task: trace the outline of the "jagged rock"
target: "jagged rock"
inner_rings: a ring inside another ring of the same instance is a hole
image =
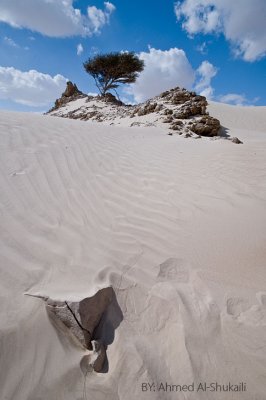
[[[173,110],[169,109],[165,109],[164,114],[165,115],[172,115],[173,114]]]
[[[104,101],[108,103],[112,103],[119,106],[123,106],[124,104],[123,102],[119,100],[112,94],[108,92],[103,96],[100,96],[100,98]]]
[[[157,107],[157,103],[156,102],[154,103],[147,102],[144,107],[141,107],[138,111],[138,116],[141,116],[149,114],[155,111],[156,107]]]
[[[186,102],[178,111],[174,113],[174,117],[178,119],[187,119],[192,116],[199,115],[204,115],[206,111],[207,102],[206,100],[204,101],[196,101],[198,102],[190,101]]]
[[[186,119],[192,116],[197,115],[202,115],[206,113],[207,101],[205,97],[197,95],[195,92],[190,92],[184,89],[181,89],[177,87],[169,91],[165,92],[160,95],[161,98],[175,106],[181,106],[174,112],[174,117],[178,119]],[[167,113],[166,109],[164,113]]]
[[[77,84],[73,84],[71,81],[67,81],[67,86],[65,90],[62,94],[60,98],[55,101],[54,107],[51,108],[47,113],[47,114],[58,109],[71,101],[81,98],[87,97],[87,95],[86,95],[79,90],[76,85]]]
[[[62,95],[62,97],[69,97],[82,94],[82,92],[77,88],[76,84],[74,84],[70,81],[68,81],[67,84],[67,86],[65,90]]]
[[[75,119],[90,120],[109,123],[120,124],[120,119],[129,118],[133,119],[131,126],[149,126],[150,123],[153,126],[160,126],[161,123],[169,124],[169,128],[174,130],[180,134],[186,133],[186,128],[191,132],[203,136],[217,136],[220,128],[220,122],[216,119],[209,116],[206,108],[208,103],[205,97],[178,87],[164,92],[162,94],[139,105],[125,105],[113,95],[110,92],[103,96],[90,97],[86,96],[86,100],[81,106],[78,102],[80,109],[68,112],[63,109],[51,114]],[[73,87],[68,85],[69,88],[57,102],[55,108],[60,107],[70,100],[74,96],[79,96],[79,94],[75,94],[69,97],[65,96],[72,93]],[[145,116],[153,113],[157,114],[146,119]],[[112,103],[108,108],[104,103]],[[137,123],[141,121],[141,125]]]
[[[191,96],[189,92],[179,91],[180,92],[176,92],[172,95],[171,100],[172,104],[179,105],[179,104],[183,104],[187,101],[190,100]]]
[[[119,325],[123,318],[122,312],[117,302],[115,293],[112,287],[107,287],[98,291],[94,296],[85,298],[79,301],[74,301],[54,300],[48,297],[26,293],[26,295],[42,299],[45,303],[47,312],[50,320],[61,335],[69,336],[73,343],[82,348],[86,355],[81,359],[80,366],[82,371],[86,376],[89,371],[102,372],[105,363],[107,346],[111,344],[114,339],[114,331]]]
[[[74,339],[82,346],[90,350],[93,348],[91,342],[94,338],[94,332],[107,308],[112,301],[114,294],[112,287],[108,287],[100,290],[93,296],[82,300],[78,302],[60,302],[49,298],[45,300],[48,314],[53,321],[57,324],[59,323],[68,329]]]
[[[176,130],[181,130],[183,126],[183,122],[179,120],[174,122],[170,125],[170,127],[171,129]]]
[[[217,136],[221,127],[220,122],[218,119],[205,115],[190,126],[191,131],[197,134],[202,136],[206,136],[210,137]]]
[[[159,112],[160,111],[164,108],[163,104],[157,104],[157,105],[154,110],[155,112]]]
[[[238,137],[234,137],[230,140],[234,143],[237,144],[242,144],[244,143],[237,138]]]
[[[162,98],[166,97],[170,92],[168,91],[166,91],[160,94],[161,99]]]

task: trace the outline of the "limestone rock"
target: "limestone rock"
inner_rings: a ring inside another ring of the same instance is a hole
[[[140,107],[137,113],[138,116],[143,116],[151,113],[154,112],[157,106],[157,105],[156,101],[155,103],[150,103],[149,101],[142,107]]]
[[[84,121],[90,120],[94,121],[120,125],[120,120],[124,120],[122,125],[135,126],[156,126],[161,127],[162,124],[169,124],[169,128],[181,135],[185,133],[190,133],[194,138],[196,134],[202,136],[215,136],[219,135],[220,123],[217,119],[211,117],[206,110],[208,104],[205,97],[178,87],[164,92],[160,95],[137,105],[125,105],[112,94],[107,92],[104,96],[95,96],[97,97],[86,96],[84,103],[78,102],[79,110],[74,107],[64,107],[66,103],[81,96],[85,96],[78,90],[76,86],[70,82],[62,96],[56,102],[53,115],[67,118],[80,119]],[[129,118],[134,119],[130,125]],[[57,111],[58,107],[61,110]]]
[[[114,104],[118,106],[123,106],[124,104],[123,102],[119,100],[112,94],[108,92],[103,96],[99,96],[102,100],[108,103],[110,103]]]
[[[67,84],[67,86],[65,90],[62,94],[60,98],[55,101],[54,107],[47,112],[49,113],[58,109],[71,101],[76,100],[79,98],[88,97],[77,88],[76,84],[74,84],[70,81],[68,81]]]
[[[82,94],[82,92],[77,88],[76,84],[74,84],[70,81],[68,81],[67,84],[67,86],[65,90],[62,95],[62,97],[69,97]]]
[[[178,121],[174,121],[170,126],[171,129],[176,130],[181,130],[183,126],[183,122],[180,120],[176,120]]]
[[[201,136],[206,136],[210,137],[217,136],[221,127],[220,122],[218,119],[205,115],[199,119],[194,123],[190,126],[191,131]]]

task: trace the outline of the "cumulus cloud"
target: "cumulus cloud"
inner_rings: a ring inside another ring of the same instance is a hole
[[[0,67],[0,100],[11,100],[17,103],[34,107],[47,106],[52,102],[64,91],[67,80],[64,76],[58,74],[53,77],[47,74],[44,74],[35,70],[31,70],[26,72],[21,71],[12,67]]]
[[[241,57],[247,61],[254,61],[266,55],[266,26],[265,22],[266,14],[266,1],[264,0],[205,0],[185,0],[179,1],[175,4],[175,12],[178,20],[181,20],[183,28],[191,35],[199,33],[207,34],[214,33],[223,33],[225,37],[232,44],[235,55]]]
[[[83,52],[84,51],[83,47],[81,43],[80,42],[77,46],[77,55],[80,56]]]
[[[198,69],[194,70],[186,56],[184,50],[173,48],[164,51],[155,49],[150,47],[148,52],[142,52],[138,55],[140,59],[144,60],[145,66],[144,71],[140,74],[135,83],[126,88],[125,92],[133,96],[136,103],[142,102],[157,95],[166,90],[179,86],[190,90],[194,90],[209,99],[213,97],[214,90],[211,85],[212,80],[219,70],[212,64],[206,60],[202,62]]]
[[[210,99],[211,98],[213,97],[214,90],[212,86],[211,85],[211,81],[216,75],[218,71],[218,70],[214,65],[207,61],[203,61],[199,67],[196,72],[197,74],[198,79],[195,85],[195,90],[200,94]]]
[[[144,70],[137,79],[136,83],[132,84],[127,90],[127,93],[133,95],[136,102],[141,102],[156,95],[165,90],[178,86],[190,89],[194,82],[195,76],[195,72],[189,62],[184,51],[180,49],[174,48],[165,51],[149,48],[149,52],[141,52],[139,55],[140,59],[144,60],[145,64]]]
[[[81,13],[80,9],[72,7],[74,0],[26,0],[19,2],[16,0],[0,0],[0,21],[7,23],[12,26],[18,28],[27,28],[47,36],[54,37],[64,37],[78,35],[90,36],[95,33],[99,33],[102,27],[109,22],[110,16],[116,8],[111,2],[105,2],[103,10],[99,9],[94,6],[88,7],[86,15]]]

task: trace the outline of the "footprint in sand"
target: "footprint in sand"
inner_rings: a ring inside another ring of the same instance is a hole
[[[161,282],[166,281],[175,281],[179,282],[186,283],[189,281],[189,268],[185,260],[184,260],[180,258],[169,258],[161,264],[159,266],[159,272],[157,276],[157,281]]]
[[[247,311],[251,306],[248,300],[240,297],[234,297],[236,298],[231,298],[227,299],[226,309],[228,314],[232,316],[237,317],[242,313]]]
[[[246,324],[252,326],[266,326],[266,292],[260,292],[256,294],[259,304],[252,304],[246,299],[238,297],[234,298],[229,298],[227,301],[227,313],[232,316],[236,318],[238,322]]]

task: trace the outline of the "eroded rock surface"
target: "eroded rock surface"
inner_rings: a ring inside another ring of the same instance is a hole
[[[205,97],[178,87],[164,92],[157,96],[141,104],[135,105],[125,105],[109,92],[104,96],[86,96],[69,85],[69,86],[60,99],[56,101],[55,107],[49,113],[52,115],[75,119],[80,119],[85,121],[90,120],[114,125],[135,126],[151,126],[167,128],[179,134],[193,137],[202,136],[218,136],[220,128],[220,122],[216,119],[211,117],[207,112],[207,101]],[[84,103],[75,101],[85,96]]]
[[[56,99],[54,106],[51,110],[48,111],[48,113],[52,112],[60,108],[70,102],[74,100],[76,100],[80,98],[84,98],[88,96],[86,95],[79,90],[76,85],[77,84],[74,84],[70,81],[68,81],[67,84],[65,91],[64,91],[59,99]]]
[[[106,354],[105,344],[100,337],[106,335],[106,331],[102,336],[97,330],[102,322],[103,323],[104,317],[108,311],[108,307],[115,301],[115,295],[111,286],[98,291],[94,296],[86,298],[78,302],[64,301],[58,301],[48,298],[44,299],[49,317],[53,321],[54,325],[62,331],[69,334],[76,343],[89,351],[84,360],[82,365],[88,364],[95,372],[100,372],[104,365]]]

